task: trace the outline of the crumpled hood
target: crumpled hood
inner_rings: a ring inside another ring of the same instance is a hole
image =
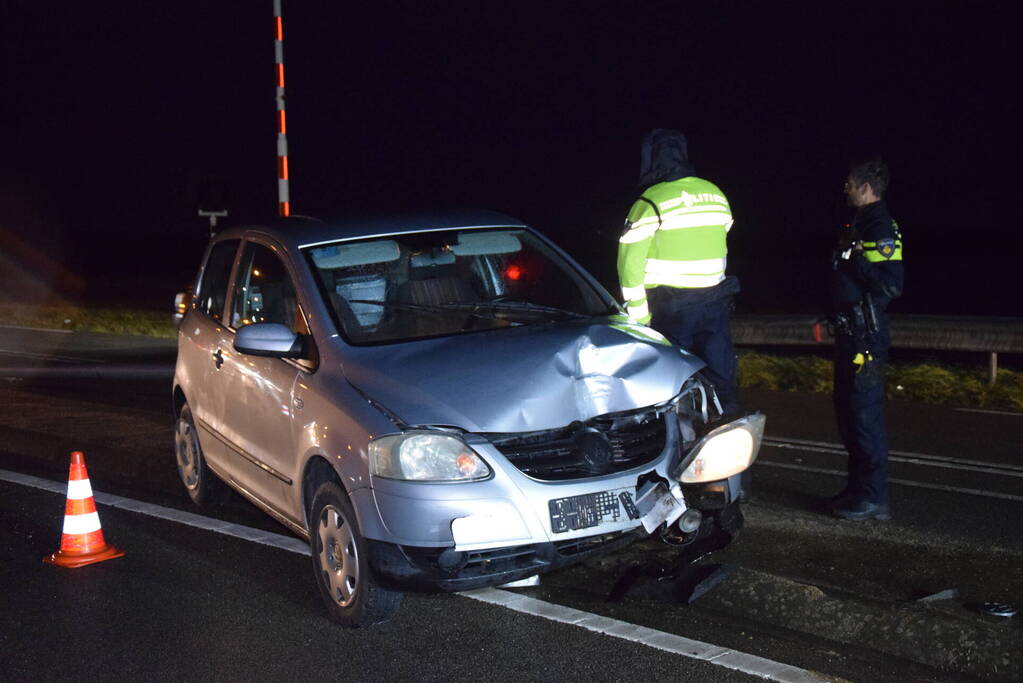
[[[651,340],[657,333],[640,325],[584,321],[545,326],[530,326],[389,345],[346,349],[343,370],[349,382],[411,425],[451,425],[475,432],[521,432],[556,428],[607,413],[633,409],[666,401],[678,392],[684,380],[705,365],[701,360],[668,344]]]

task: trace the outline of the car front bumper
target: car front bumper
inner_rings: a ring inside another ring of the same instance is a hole
[[[468,443],[490,464],[493,474],[489,480],[463,484],[422,483],[374,478],[371,491],[373,514],[379,525],[378,533],[365,534],[373,544],[374,570],[384,582],[427,589],[454,591],[506,583],[561,567],[598,553],[612,551],[682,518],[686,524],[684,544],[729,525],[720,521],[738,509],[741,473],[710,483],[680,485],[676,477],[696,449],[680,454],[678,424],[669,427],[663,453],[649,463],[620,473],[563,481],[539,481],[523,474],[486,440]]]
[[[377,533],[366,533],[368,538],[398,545],[431,547],[454,546],[459,550],[476,551],[520,545],[554,543],[587,537],[632,531],[643,524],[628,502],[638,503],[643,481],[658,481],[671,488],[670,468],[678,459],[680,441],[677,420],[667,425],[663,451],[649,462],[626,471],[583,478],[557,481],[534,479],[521,472],[490,442],[476,435],[466,435],[467,442],[490,466],[492,475],[488,480],[469,483],[442,483],[399,481],[375,477],[372,481],[373,515],[380,523]],[[588,510],[574,510],[593,496]]]
[[[376,579],[382,584],[396,590],[456,592],[500,585],[569,566],[595,556],[613,552],[645,537],[645,532],[641,527],[630,531],[598,535],[574,540],[511,546],[478,551],[457,551],[452,548],[426,548],[393,544],[376,541],[370,541],[370,563]],[[733,502],[705,517],[692,540],[708,543],[713,547],[724,547],[737,535],[743,524],[743,518],[737,502]]]

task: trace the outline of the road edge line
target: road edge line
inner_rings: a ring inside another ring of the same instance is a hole
[[[560,605],[496,588],[486,588],[461,592],[456,595],[538,617],[582,628],[595,633],[625,640],[781,683],[813,683],[828,680],[814,672],[772,660],[654,629]],[[93,491],[95,502],[103,505],[179,523],[308,556],[310,552],[308,544],[296,538],[232,523],[176,509],[110,494]],[[67,484],[7,470],[0,468],[0,480],[66,495]]]
[[[68,365],[55,367],[19,366],[0,367],[0,379],[109,379],[113,380],[136,379],[171,379],[175,371],[175,365],[151,363],[134,365],[130,364],[104,364],[90,365]]]
[[[670,633],[548,602],[497,588],[484,588],[458,593],[464,597],[507,608],[511,610],[578,627],[600,634],[636,643],[774,681],[796,683],[827,680],[811,671],[754,655],[722,647]]]
[[[69,334],[75,332],[75,330],[71,330],[54,328],[48,328],[27,326],[7,325],[0,325],[0,330],[14,330],[31,331]]]
[[[898,450],[889,450],[889,455],[904,458],[906,462],[923,461],[919,463],[929,465],[934,464],[963,463],[983,467],[988,467],[998,469],[1006,469],[1023,472],[1023,467],[1008,463],[1001,463],[969,459],[952,456],[941,456]],[[819,452],[844,456],[848,452],[843,444],[768,436],[763,439],[763,445],[792,450],[802,449],[812,452]]]
[[[300,554],[309,555],[309,548],[307,543],[297,538],[232,523],[185,511],[110,494],[93,491],[95,502],[112,507],[223,534]],[[32,487],[56,493],[66,494],[67,484],[0,469],[0,480]]]
[[[895,484],[909,487],[940,491],[948,493],[958,493],[996,499],[1007,500],[1015,502],[1023,502],[1023,496],[968,488],[956,487],[940,484],[933,484],[897,478],[888,478],[889,484]],[[754,466],[762,466],[840,476],[848,476],[845,471],[813,467],[788,463],[783,463],[764,460],[758,460]]]

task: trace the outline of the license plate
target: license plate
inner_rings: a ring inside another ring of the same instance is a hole
[[[549,500],[549,507],[552,533],[558,533],[594,527],[606,522],[619,521],[623,516],[618,497],[619,491],[607,491],[602,492]]]

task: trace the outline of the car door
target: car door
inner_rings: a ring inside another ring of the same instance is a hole
[[[225,398],[218,375],[220,371],[225,330],[223,318],[228,300],[230,277],[241,240],[231,239],[213,244],[209,251],[198,282],[193,308],[182,322],[179,332],[179,379],[197,426],[197,433],[206,459],[217,472],[225,472],[227,448],[219,436],[225,407]]]
[[[295,448],[292,422],[294,385],[304,370],[297,361],[242,354],[233,349],[233,338],[237,329],[247,324],[267,322],[280,323],[301,334],[305,331],[293,278],[284,261],[269,244],[250,240],[245,242],[234,279],[226,330],[230,342],[223,349],[224,363],[219,377],[225,397],[223,434],[231,444],[234,458],[231,469],[235,483],[279,512],[284,512],[287,493],[295,478]]]

